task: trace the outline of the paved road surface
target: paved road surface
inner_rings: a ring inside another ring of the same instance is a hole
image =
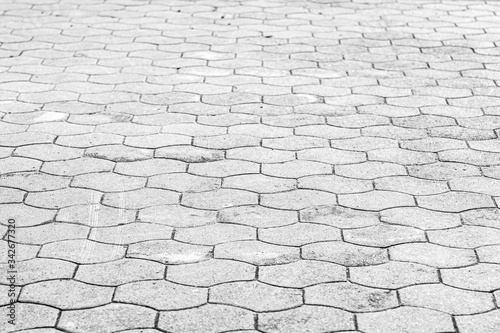
[[[6,234],[9,221],[17,226],[17,283],[16,325],[7,324],[7,307],[3,307],[1,330],[35,333],[161,333],[261,332],[272,333],[499,333],[500,329],[500,1],[371,0],[266,1],[83,0],[4,0],[0,5],[0,171],[1,233]],[[0,303],[9,304],[7,279],[0,285]],[[7,261],[7,242],[2,241],[2,263]]]

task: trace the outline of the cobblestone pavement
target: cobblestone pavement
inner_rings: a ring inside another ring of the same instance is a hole
[[[214,333],[218,332],[315,333],[500,333],[500,1],[368,0],[253,1],[95,0],[3,0],[0,5],[0,175],[1,233],[6,234],[9,217],[17,222],[17,305],[16,326],[7,323],[8,281],[0,284],[1,331],[96,333]],[[7,272],[7,241],[2,241],[1,274]]]

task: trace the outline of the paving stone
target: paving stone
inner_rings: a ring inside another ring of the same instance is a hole
[[[479,263],[479,264],[467,267],[441,270],[442,278],[443,282],[448,285],[463,289],[481,291],[490,292],[499,288],[499,280],[496,278],[500,272],[498,265],[483,263]]]
[[[127,223],[135,221],[136,211],[103,206],[98,203],[93,203],[95,204],[78,205],[67,207],[60,209],[57,215],[57,221],[81,224],[93,227],[100,226],[110,226]]]
[[[356,194],[340,194],[338,200],[340,205],[345,206],[350,208],[374,211],[378,211],[391,208],[406,206],[415,206],[415,200],[410,195],[397,192],[377,190]]]
[[[252,312],[241,308],[224,305],[213,304],[209,304],[200,307],[179,311],[161,312],[159,319],[158,326],[160,329],[182,333],[216,333],[222,330],[227,331],[232,331],[240,329],[245,330],[254,328],[254,316]]]
[[[493,300],[490,294],[463,290],[437,284],[423,284],[416,286],[412,286],[399,290],[402,304],[412,306],[423,307],[440,311],[451,314],[455,314],[462,315],[488,311],[494,308]]]
[[[151,150],[136,148],[134,148],[122,145],[104,145],[86,149],[85,154],[86,157],[90,157],[99,158],[116,162],[129,162],[145,160],[152,158],[153,154]]]
[[[471,210],[464,212],[460,214],[462,220],[465,225],[472,225],[489,227],[496,228],[500,228],[498,221],[500,220],[500,209],[496,208],[487,208],[485,209]]]
[[[346,282],[331,283],[321,284],[305,288],[305,304],[332,306],[354,312],[365,312],[378,311],[396,307],[398,303],[396,292],[382,289],[370,288]]]
[[[25,203],[36,207],[45,208],[61,208],[71,206],[78,204],[91,204],[98,203],[102,195],[96,191],[87,189],[71,188],[67,188],[45,192],[34,192],[28,193]]]
[[[455,191],[466,191],[484,194],[492,196],[500,196],[500,180],[483,177],[466,177],[462,178],[457,178],[450,180],[449,184],[451,189]]]
[[[74,176],[82,174],[97,172],[111,172],[115,166],[114,162],[98,158],[84,157],[80,158],[63,161],[45,162],[40,170],[49,174],[65,176]]]
[[[212,224],[216,222],[217,213],[213,211],[196,209],[177,205],[164,205],[162,206],[158,206],[141,209],[138,217],[140,221],[157,223],[175,227],[180,227],[182,228],[199,226],[203,225]]]
[[[292,333],[299,332],[328,331],[333,330],[337,331],[340,329],[350,329],[354,327],[354,323],[352,317],[348,312],[327,307],[305,305],[298,308],[279,312],[258,314],[259,324],[258,328],[266,332],[288,332]]]
[[[461,267],[475,264],[477,261],[474,251],[470,249],[462,249],[426,243],[409,243],[394,246],[389,249],[390,258],[393,260],[408,262],[413,262],[438,268],[450,268]]]
[[[329,146],[327,139],[311,137],[301,136],[288,136],[290,137],[267,139],[262,139],[262,145],[263,147],[272,149],[283,150],[297,151],[312,148],[325,147]]]
[[[196,175],[208,177],[226,177],[235,175],[255,173],[259,173],[259,165],[255,163],[245,161],[233,160],[222,160],[212,162],[198,163],[190,164],[188,168],[188,172]]]
[[[217,223],[209,225],[190,228],[185,228],[176,230],[175,238],[176,240],[192,244],[212,245],[241,240],[252,240],[256,239],[256,231],[254,228],[238,225]]]
[[[299,260],[299,249],[297,248],[285,246],[273,245],[258,241],[237,241],[216,245],[214,252],[214,257],[220,259],[229,259],[247,262],[256,265],[264,265],[283,264]]]
[[[85,309],[66,311],[63,312],[59,320],[57,327],[66,330],[70,330],[85,333],[98,332],[108,333],[133,328],[137,328],[154,327],[155,323],[156,312],[151,309],[135,305],[125,304],[108,304],[103,306],[90,309]]]
[[[147,223],[128,223],[130,224],[97,228],[93,228],[90,233],[88,239],[110,244],[116,244],[120,245],[125,244],[136,243],[142,241],[154,239],[171,239],[173,229],[170,227]]]
[[[218,189],[210,192],[208,196],[206,192],[194,193],[186,193],[182,198],[181,203],[186,206],[194,208],[215,210],[235,206],[257,204],[258,199],[257,194],[247,191],[228,189]]]
[[[341,281],[346,281],[346,271],[344,267],[332,263],[304,260],[282,265],[268,266],[259,267],[259,281],[270,284],[284,287],[297,288],[302,288],[311,285],[321,283]]]
[[[452,332],[454,329],[451,316],[442,312],[428,309],[404,306],[396,309],[392,309],[384,311],[372,313],[365,313],[358,315],[358,326],[360,330],[368,332],[379,333],[398,333],[404,331],[411,333],[420,333],[433,331],[436,332]]]
[[[40,245],[56,241],[68,239],[83,239],[87,237],[90,228],[79,225],[55,222],[56,223],[50,223],[18,229],[18,234],[17,241],[21,243]]]
[[[235,148],[227,150],[226,157],[228,159],[233,159],[240,160],[249,161],[257,163],[277,163],[289,161],[294,160],[295,156],[294,152],[282,150],[276,150],[267,148],[259,147],[243,147],[239,148]]]
[[[374,265],[384,263],[388,261],[387,252],[385,249],[361,246],[339,241],[332,242],[320,242],[303,246],[302,249],[302,257],[305,259],[326,261],[345,266],[359,266]]]
[[[13,152],[14,156],[24,157],[31,158],[43,161],[57,161],[81,157],[83,154],[83,150],[76,148],[72,148],[60,146],[52,144],[35,144],[31,145],[19,147]]]
[[[500,326],[500,321],[498,317],[499,310],[494,310],[489,312],[478,314],[457,317],[457,325],[461,332],[467,333],[471,333],[478,329],[482,332],[488,333],[492,333],[496,331]]]
[[[338,194],[355,193],[363,192],[368,191],[373,189],[372,181],[361,179],[354,179],[336,176],[337,175],[319,175],[317,176],[312,176],[304,177],[298,180],[298,188],[312,189],[316,190],[320,190],[330,192]]]
[[[53,306],[62,309],[75,309],[89,307],[93,307],[106,304],[110,302],[113,295],[114,289],[109,287],[104,287],[88,285],[83,283],[72,280],[55,280],[39,282],[24,286],[19,297],[19,301],[41,303]]]
[[[437,162],[437,163],[415,166],[409,166],[408,171],[409,175],[419,178],[434,180],[448,180],[461,177],[478,176],[480,175],[480,171],[477,167],[472,165],[459,163],[449,162]]]
[[[293,179],[287,179],[272,177],[260,174],[250,175],[238,175],[225,178],[223,182],[223,187],[228,188],[240,189],[244,189],[259,193],[268,193],[281,192],[291,190],[296,187],[296,181]]]
[[[261,171],[263,174],[277,177],[290,178],[297,178],[314,174],[331,174],[333,170],[331,166],[323,163],[308,161],[304,161],[297,160],[276,164],[264,164]]]
[[[214,259],[206,261],[193,264],[169,266],[167,273],[167,280],[184,285],[188,285],[206,287],[228,282],[250,280],[254,280],[255,276],[255,268],[251,265],[244,263],[231,260],[225,260]]]
[[[296,223],[296,224],[273,228],[268,228],[259,230],[259,240],[272,244],[292,246],[301,246],[310,243],[321,241],[332,241],[341,239],[341,235],[339,230],[330,226],[307,223]]]
[[[196,288],[179,285],[163,280],[152,280],[148,281],[133,282],[117,287],[113,299],[118,302],[131,303],[151,307],[160,310],[174,310],[198,306],[206,303],[208,296],[208,290],[203,288]]]
[[[325,163],[338,165],[339,164],[346,164],[357,163],[366,161],[366,154],[361,152],[346,151],[344,150],[328,148],[310,148],[298,152],[296,157],[300,160],[304,160],[321,162]]]
[[[466,192],[448,192],[434,195],[417,197],[417,202],[420,207],[436,210],[441,210],[447,212],[461,212],[469,209],[493,207],[496,206],[488,195]]]
[[[163,263],[172,264],[177,264],[192,263],[210,259],[212,256],[212,248],[208,246],[195,245],[182,243],[171,240],[151,240],[133,244],[128,247],[127,257],[152,260]]]
[[[38,258],[34,258],[29,260],[21,261],[17,263],[17,269],[24,274],[17,276],[16,284],[23,285],[46,280],[59,279],[68,279],[72,278],[76,269],[77,265],[66,261],[52,259]],[[8,264],[1,264],[2,268],[5,268],[5,271],[8,271]]]
[[[121,246],[104,244],[84,239],[78,239],[76,240],[64,240],[43,245],[38,255],[40,258],[47,258],[60,259],[83,264],[106,262],[122,258],[125,254],[125,248]]]
[[[17,244],[16,247],[17,251],[16,255],[18,262],[26,260],[32,259],[38,256],[38,253],[40,249],[40,246],[36,245]],[[4,252],[8,254],[9,244],[7,241],[2,240],[0,243],[0,249],[6,251]],[[0,263],[7,263],[9,259],[6,255],[3,259],[0,259]],[[1,227],[4,231],[4,235],[6,231],[6,227]]]
[[[75,276],[75,279],[86,283],[109,286],[114,286],[136,281],[151,279],[160,279],[164,277],[165,265],[147,260],[131,259],[127,258],[104,263],[79,265],[78,269]]]
[[[178,160],[190,163],[200,162],[204,162],[217,161],[223,159],[223,152],[219,150],[206,149],[204,148],[189,146],[173,146],[167,147],[160,148],[155,151],[155,158],[164,158]]]
[[[7,323],[10,317],[4,316],[0,323],[3,327],[8,327],[8,331],[21,330],[25,330],[38,327],[56,326],[55,325],[59,315],[59,310],[55,309],[55,308],[39,304],[23,303],[16,303],[16,312],[23,314],[23,320],[16,320],[14,325]]]
[[[164,174],[153,176],[148,179],[147,187],[159,188],[171,190],[179,192],[201,192],[215,190],[221,187],[221,180],[217,178],[214,178],[198,176],[185,173],[174,173],[170,174]],[[239,177],[246,177],[244,176],[236,176]],[[237,188],[239,187],[231,186]]]
[[[462,248],[475,248],[481,246],[497,244],[500,234],[500,230],[486,227],[464,225],[456,228],[441,230],[432,230],[427,232],[428,237],[430,242],[441,245]]]
[[[256,227],[261,228],[275,227],[292,224],[298,221],[298,217],[296,212],[269,208],[257,205],[249,205],[245,206],[232,207],[219,210],[217,217],[217,222],[228,223],[234,223]]]
[[[298,189],[293,191],[271,194],[265,194],[261,196],[261,204],[270,208],[285,209],[298,210],[317,205],[328,204],[336,204],[336,196],[333,194],[320,191]]]
[[[76,176],[72,182],[72,186],[77,187],[98,190],[104,192],[114,192],[131,190],[138,189],[145,186],[146,180],[147,179],[136,177],[125,176],[113,173],[92,173]]]
[[[233,282],[215,286],[210,288],[210,293],[209,300],[213,303],[221,303],[234,305],[250,309],[257,312],[283,310],[288,308],[292,308],[302,304],[302,292],[297,289],[284,288],[272,286],[255,281],[247,282]]]
[[[397,164],[378,162],[373,162],[370,161],[358,164],[354,164],[335,166],[335,174],[346,177],[362,179],[373,179],[381,177],[403,175],[407,175],[406,169],[402,166]]]
[[[330,225],[339,228],[355,228],[366,227],[378,224],[379,220],[376,213],[355,210],[338,206],[315,206],[310,208],[305,209],[300,212],[300,221],[305,222],[316,223]]]

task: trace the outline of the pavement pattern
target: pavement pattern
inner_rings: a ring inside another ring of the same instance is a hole
[[[32,333],[215,333],[222,332],[257,333],[500,333],[500,1],[372,0],[249,1],[101,0],[3,0],[0,5],[0,168],[1,233],[7,233],[7,218],[17,221],[17,322],[11,326],[2,312],[0,331]],[[0,303],[7,312],[7,282],[1,280]],[[2,241],[1,273],[7,272],[7,241]]]

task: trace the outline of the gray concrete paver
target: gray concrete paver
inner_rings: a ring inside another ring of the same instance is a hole
[[[203,1],[56,0],[52,1],[6,0],[0,6],[0,169],[1,250],[7,253],[7,219],[14,218],[18,229],[18,320],[15,327],[1,320],[0,331],[94,333],[217,333],[230,332],[293,333],[347,332],[380,333],[497,333],[500,329],[499,315],[500,233],[500,117],[498,41],[498,2],[482,0],[398,0],[376,1],[271,0]],[[0,302],[5,310],[7,290],[2,284]],[[3,258],[0,267],[8,270]]]

